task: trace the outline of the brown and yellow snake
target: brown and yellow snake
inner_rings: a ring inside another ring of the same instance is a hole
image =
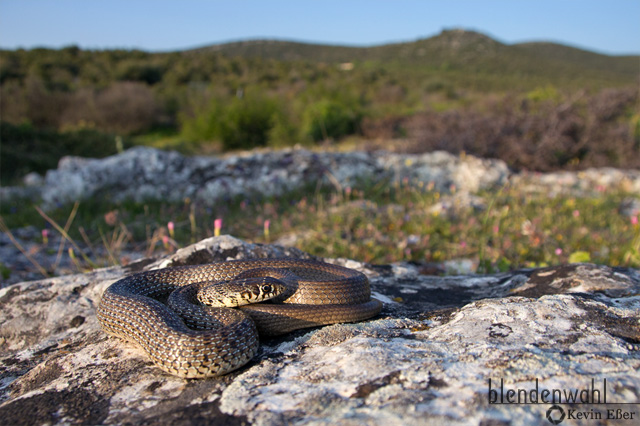
[[[302,328],[344,322],[357,322],[373,317],[380,312],[382,304],[371,297],[369,283],[365,275],[355,270],[320,262],[285,258],[230,261],[203,265],[168,268],[131,275],[112,284],[104,293],[97,311],[98,320],[106,332],[135,343],[141,347],[159,368],[177,376],[195,378],[223,375],[242,366],[254,357],[258,348],[258,332],[262,335],[278,335]],[[212,283],[240,281],[253,279],[258,283],[256,291],[244,291],[243,296],[255,299],[284,286],[286,293],[269,302],[246,305],[237,309],[203,306],[196,301],[198,290]],[[161,302],[168,299],[172,308]]]

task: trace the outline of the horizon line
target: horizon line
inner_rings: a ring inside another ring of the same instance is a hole
[[[516,46],[526,44],[553,44],[585,51],[592,53],[613,57],[619,57],[640,56],[640,52],[612,53],[582,45],[562,41],[554,39],[531,39],[513,42],[507,42],[495,36],[477,29],[458,27],[442,28],[439,32],[428,35],[421,35],[411,39],[393,40],[363,44],[351,44],[347,42],[331,42],[273,36],[249,36],[245,38],[235,38],[205,43],[188,47],[160,49],[150,49],[137,46],[125,46],[88,47],[82,46],[78,43],[71,43],[55,47],[45,44],[28,47],[21,46],[13,47],[7,47],[0,45],[0,51],[14,51],[23,50],[27,51],[40,49],[53,50],[62,50],[73,46],[85,51],[101,51],[118,50],[139,51],[154,54],[185,52],[238,43],[257,42],[273,42],[294,43],[318,46],[339,47],[351,49],[365,49],[393,45],[413,43],[430,39],[447,32],[459,31],[479,34],[506,46]]]

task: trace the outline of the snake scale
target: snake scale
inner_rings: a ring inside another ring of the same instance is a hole
[[[174,267],[144,272],[128,276],[110,285],[104,292],[97,311],[97,317],[104,331],[139,345],[160,369],[180,377],[197,378],[222,375],[241,367],[253,358],[258,348],[258,334],[268,336],[283,334],[297,329],[336,323],[361,321],[379,314],[382,304],[371,297],[369,283],[365,275],[355,270],[316,261],[283,258],[227,261],[203,265]],[[257,281],[260,289],[268,293],[284,285],[285,293],[270,301],[242,306],[238,309],[203,306],[197,302],[197,294],[203,287],[216,283],[222,286],[233,281]]]

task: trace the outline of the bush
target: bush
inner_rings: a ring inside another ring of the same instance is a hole
[[[202,112],[192,117],[182,117],[182,135],[186,140],[197,142],[219,140],[225,150],[244,149],[267,146],[271,136],[286,136],[285,120],[282,110],[276,101],[264,95],[246,95],[242,97],[235,97],[229,101],[223,101],[215,97]],[[277,133],[272,133],[272,129],[278,124]]]
[[[561,169],[582,169],[590,167],[640,168],[640,144],[634,130],[633,112],[638,100],[638,92],[632,89],[607,89],[592,95],[587,95],[583,92],[557,101],[550,100],[549,96],[560,96],[549,90],[540,91],[533,98],[531,94],[520,97],[508,96],[486,104],[484,109],[476,108],[463,108],[441,112],[427,111],[397,120],[368,120],[365,124],[365,134],[372,139],[393,135],[395,128],[406,129],[408,139],[402,150],[415,153],[443,150],[453,153],[465,152],[479,157],[500,158],[516,170],[528,169],[546,172]],[[377,149],[372,142],[369,149]]]
[[[302,140],[301,139],[299,133],[299,128],[295,126],[289,111],[285,111],[285,108],[280,107],[272,118],[272,126],[269,132],[268,138],[269,142],[268,143],[270,147],[277,148],[294,145]]]
[[[153,125],[158,108],[154,94],[148,86],[142,83],[134,82],[118,82],[113,84],[96,96],[97,121],[100,128],[112,132],[130,134],[149,130]]]
[[[273,100],[263,96],[245,96],[241,98],[234,98],[230,105],[223,113],[221,119],[219,126],[219,136],[226,150],[239,149],[247,149],[266,146],[269,140],[269,133],[273,125],[273,119],[278,109],[276,104]]]
[[[354,108],[346,105],[338,101],[330,100],[323,100],[309,106],[305,112],[304,123],[305,134],[315,141],[319,141],[333,139],[338,139],[344,136],[356,133],[359,127],[362,117],[360,113]]]

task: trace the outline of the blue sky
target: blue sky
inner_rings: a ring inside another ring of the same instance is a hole
[[[189,0],[176,1],[156,0],[0,0],[0,47],[10,49],[43,46],[56,48],[74,44],[84,48],[136,48],[153,51],[175,50],[234,40],[254,38],[272,38],[313,42],[363,46],[411,40],[433,36],[445,28],[460,28],[477,30],[506,43],[529,41],[553,41],[610,54],[640,54],[640,0],[397,0],[393,1],[329,0],[314,1],[256,0],[217,1]]]

